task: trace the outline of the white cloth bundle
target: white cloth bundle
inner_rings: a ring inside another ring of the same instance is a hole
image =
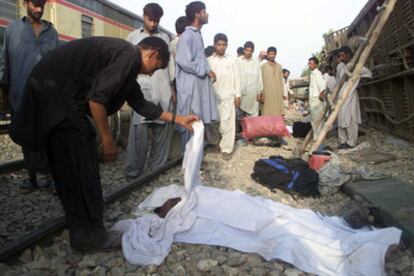
[[[356,230],[349,227],[344,220],[338,217],[325,217],[308,209],[297,209],[260,197],[254,197],[240,191],[229,191],[200,185],[199,169],[202,161],[204,128],[201,122],[193,125],[194,135],[187,145],[183,165],[185,176],[185,187],[172,185],[157,189],[139,205],[139,210],[152,209],[161,206],[168,198],[181,197],[181,201],[169,212],[164,220],[153,214],[145,215],[134,220],[126,220],[117,223],[113,228],[124,232],[122,243],[124,255],[128,262],[138,265],[160,264],[168,254],[172,243],[179,242],[222,246],[259,254],[268,260],[277,258],[289,263],[306,272],[324,275],[384,275],[384,256],[389,246],[399,242],[401,231],[393,227],[373,230],[366,229]]]

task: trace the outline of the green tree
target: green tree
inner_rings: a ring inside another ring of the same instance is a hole
[[[307,67],[305,67],[302,72],[301,75],[301,77],[306,77],[310,75],[310,69]]]
[[[315,57],[319,60],[320,64],[321,65],[325,63],[328,54],[327,50],[326,45],[323,45],[320,51],[312,53],[310,57]],[[303,70],[301,76],[302,77],[304,77],[309,76],[310,72],[309,68],[306,66]],[[329,29],[327,32],[322,35],[324,37],[329,35],[333,33],[334,31],[333,29]]]

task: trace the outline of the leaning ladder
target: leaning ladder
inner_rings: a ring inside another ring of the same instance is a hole
[[[345,74],[336,86],[330,98],[335,99],[346,82],[346,86],[341,96],[332,107],[333,110],[326,121],[316,141],[312,146],[310,152],[317,150],[325,138],[327,133],[331,128],[337,117],[339,112],[348,96],[351,92],[354,85],[358,82],[360,73],[380,35],[382,30],[386,23],[396,4],[397,0],[386,0],[382,6],[377,10],[379,11],[375,18],[358,48],[352,60],[348,65],[349,74]],[[307,135],[303,143],[299,145],[299,154],[301,154],[305,151],[308,144],[313,136],[313,129]],[[316,129],[322,124],[328,111],[327,106],[318,116],[314,124]]]

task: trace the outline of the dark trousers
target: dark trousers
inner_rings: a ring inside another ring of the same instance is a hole
[[[49,170],[46,152],[33,151],[28,147],[26,147],[22,146],[22,152],[26,170],[28,171],[29,178],[31,183],[33,184],[37,184],[37,173],[48,174]],[[11,113],[12,119],[15,114],[16,113],[12,110],[11,109]]]
[[[22,151],[25,164],[25,168],[27,169],[29,175],[30,181],[33,185],[37,183],[37,173],[48,174],[49,172],[48,164],[46,154],[45,152],[32,151],[31,149],[26,147],[22,147]]]
[[[105,240],[107,233],[103,224],[103,216],[104,204],[99,173],[99,162],[94,131],[90,125],[90,134],[77,128],[66,121],[54,129],[49,137],[47,145],[47,153],[51,169],[58,195],[62,203],[64,209],[68,227],[70,234],[70,243],[72,248],[77,249],[86,249],[96,246]]]

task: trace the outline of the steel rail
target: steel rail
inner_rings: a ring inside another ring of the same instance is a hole
[[[22,159],[18,160],[16,160],[3,163],[0,164],[0,175],[3,174],[9,173],[11,172],[20,170],[24,168],[24,160]]]
[[[39,227],[30,233],[12,242],[6,246],[0,249],[0,262],[10,259],[27,248],[33,246],[40,241],[54,234],[58,231],[63,229],[66,225],[65,217],[63,216],[53,220],[53,221]],[[165,165],[131,182],[127,185],[105,196],[105,203],[109,204],[114,202],[120,198],[126,196],[139,187],[148,184],[161,174],[166,171],[182,163],[182,157],[169,162]]]
[[[8,134],[8,129],[10,126],[10,124],[0,124],[0,135],[4,135]]]

